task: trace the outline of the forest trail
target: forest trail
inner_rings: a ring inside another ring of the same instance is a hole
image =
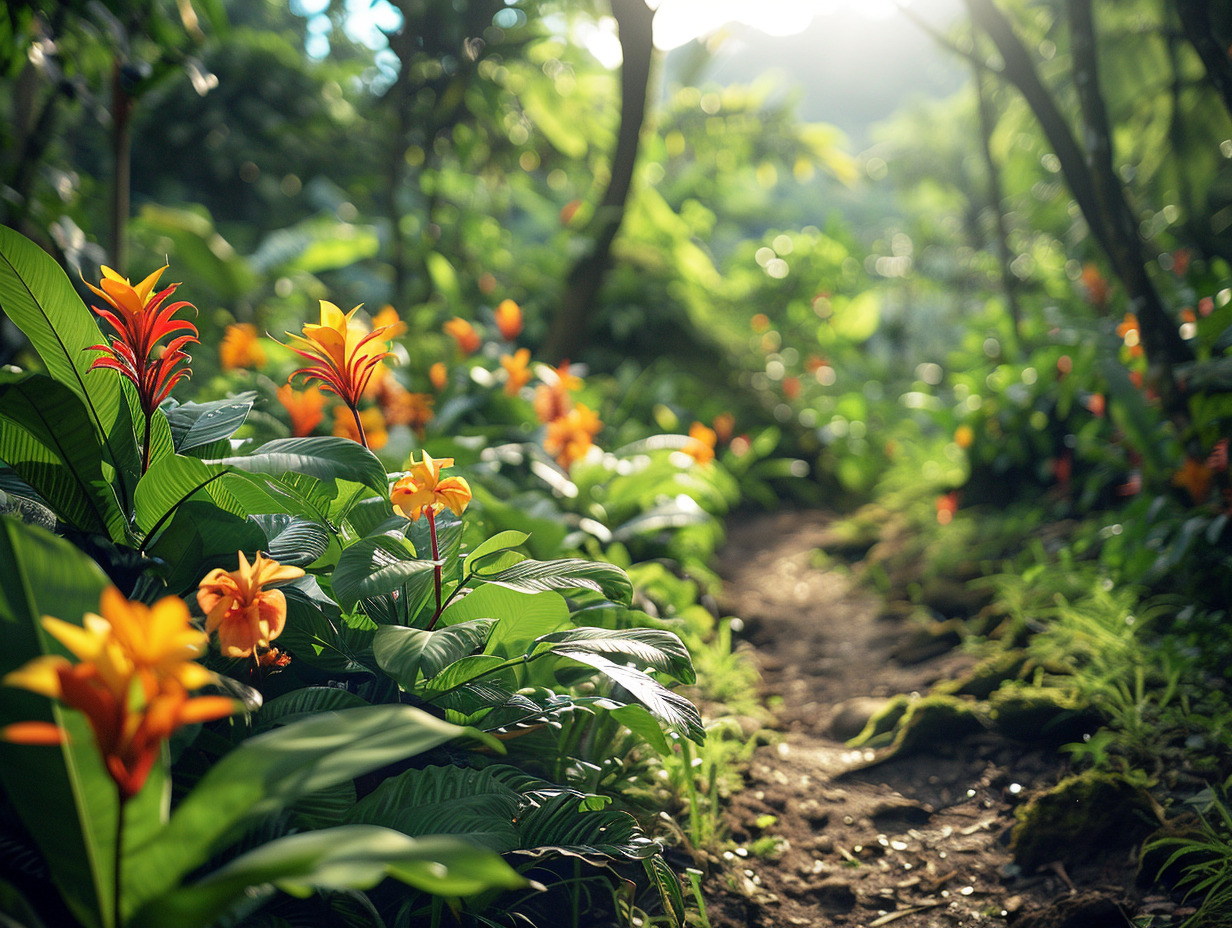
[[[935,683],[962,675],[975,661],[960,649],[931,647],[901,604],[890,603],[857,581],[856,569],[832,562],[821,567],[817,549],[833,541],[832,517],[820,512],[784,512],[733,520],[719,566],[725,582],[724,612],[744,619],[743,638],[754,648],[768,700],[779,696],[780,739],[756,750],[743,790],[732,797],[728,818],[730,836],[743,850],[765,835],[779,839],[775,853],[736,860],[726,887],[711,878],[706,902],[713,928],[788,926],[852,926],[856,928],[967,928],[1010,924],[1020,928],[1126,928],[1137,913],[1177,912],[1170,899],[1145,897],[1133,887],[1135,847],[1114,848],[1089,867],[1052,863],[1025,874],[1014,865],[1008,841],[1016,806],[1039,790],[1053,785],[1066,771],[1057,747],[1031,747],[986,731],[936,736],[889,759],[844,744],[894,694],[925,694]]]

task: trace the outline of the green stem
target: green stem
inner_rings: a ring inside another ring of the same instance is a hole
[[[112,928],[121,928],[122,922],[122,886],[123,838],[127,798],[121,786],[117,783],[118,806],[114,848],[113,901],[112,918]]]
[[[153,410],[151,409],[145,412],[145,432],[143,440],[142,464],[141,471],[143,476],[148,470],[150,462],[151,440]]]

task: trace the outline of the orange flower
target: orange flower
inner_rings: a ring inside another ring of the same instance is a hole
[[[734,415],[725,412],[720,414],[715,417],[712,423],[716,435],[717,441],[726,444],[730,442],[734,433],[735,419]]]
[[[1106,305],[1109,293],[1109,285],[1097,266],[1091,263],[1086,263],[1083,268],[1080,277],[1080,281],[1089,302],[1099,310],[1103,310]]]
[[[544,449],[555,458],[560,465],[567,470],[577,461],[585,457],[593,443],[593,438],[602,428],[602,423],[595,413],[583,404],[579,404],[564,415],[548,423],[544,443]]]
[[[464,355],[469,355],[477,351],[482,343],[481,338],[470,322],[459,317],[455,317],[444,323],[443,330],[455,340]]]
[[[409,463],[410,473],[396,481],[391,490],[391,503],[400,513],[413,521],[419,519],[427,509],[433,516],[447,507],[460,517],[472,498],[470,487],[464,477],[453,476],[440,479],[441,469],[454,465],[454,458],[433,459],[425,450],[421,461],[417,462],[412,457]]]
[[[286,598],[282,591],[264,589],[267,585],[304,576],[301,568],[284,565],[259,553],[250,565],[243,552],[238,551],[238,570],[228,572],[216,567],[200,581],[197,595],[198,603],[206,616],[206,634],[218,632],[219,648],[224,656],[234,658],[251,656],[255,649],[268,647],[284,628],[287,614]]]
[[[974,430],[968,425],[964,424],[959,426],[956,430],[954,438],[955,442],[960,448],[965,449],[970,448],[974,441]]]
[[[280,387],[275,395],[286,410],[291,420],[292,434],[298,438],[310,435],[323,418],[327,397],[314,385],[303,391],[294,390],[289,383]]]
[[[770,327],[770,321],[767,315],[763,313],[757,313],[751,318],[750,323],[752,330],[756,333],[765,333]]]
[[[1125,345],[1129,350],[1130,357],[1137,357],[1143,355],[1143,349],[1140,343],[1141,335],[1137,316],[1131,313],[1126,313],[1123,320],[1116,329],[1116,334],[1123,339]]]
[[[446,365],[442,362],[436,362],[430,366],[428,373],[430,381],[434,389],[438,392],[443,391],[448,384],[448,371]]]
[[[402,332],[403,324],[382,325],[367,333],[363,325],[351,322],[360,305],[345,314],[333,303],[323,300],[320,304],[321,320],[319,324],[304,324],[302,337],[288,332],[294,343],[289,347],[312,364],[299,369],[290,376],[302,375],[309,380],[319,380],[322,388],[339,396],[352,410],[356,408],[376,368],[384,358],[390,356],[388,341]]]
[[[693,457],[698,464],[705,465],[713,459],[717,438],[716,432],[699,422],[694,422],[691,426],[689,432],[689,439],[682,449],[684,453]]]
[[[247,323],[228,324],[219,349],[221,366],[226,370],[254,368],[263,366],[268,358],[258,339],[258,332],[254,324]]]
[[[523,331],[523,315],[521,309],[517,303],[511,299],[505,299],[497,307],[494,314],[497,327],[505,341],[512,341]]]
[[[1094,393],[1085,399],[1084,403],[1089,411],[1097,418],[1102,418],[1105,416],[1107,403],[1105,396],[1101,393]]]
[[[516,396],[521,389],[529,382],[532,376],[528,366],[530,358],[530,351],[526,348],[521,348],[512,355],[505,354],[501,357],[500,362],[507,375],[504,391],[508,396]]]
[[[424,393],[414,393],[407,390],[391,377],[381,385],[383,386],[376,396],[386,424],[391,426],[404,425],[420,432],[433,417],[434,396]]]
[[[959,501],[959,494],[956,490],[938,497],[936,501],[936,517],[939,524],[943,525],[947,525],[951,523],[958,507]]]
[[[557,368],[541,368],[541,378],[544,382],[536,389],[533,403],[536,414],[540,422],[547,423],[565,416],[573,406],[569,394],[580,387],[582,383],[581,379],[570,373],[570,363],[566,360]]]
[[[1201,505],[1209,496],[1213,478],[1210,470],[1203,461],[1187,456],[1183,467],[1172,476],[1172,484],[1187,491],[1194,505]]]
[[[401,321],[395,308],[390,304],[386,304],[373,318],[372,323],[374,329],[387,328],[393,328],[402,325]]]
[[[143,474],[149,465],[150,423],[154,411],[180,380],[191,376],[185,346],[198,341],[198,331],[190,321],[172,319],[177,310],[192,305],[184,301],[162,306],[163,302],[174,293],[179,284],[173,284],[154,294],[154,287],[167,266],[162,267],[148,276],[135,287],[109,267],[103,266],[100,287],[86,284],[89,289],[106,301],[115,312],[95,306],[95,310],[112,328],[117,335],[107,337],[109,344],[94,345],[86,350],[104,352],[92,362],[90,369],[105,368],[116,370],[135,385],[146,422],[142,470]],[[169,339],[165,345],[158,344],[165,338]]]
[[[5,685],[18,687],[53,698],[86,714],[108,771],[125,801],[139,792],[161,752],[161,744],[179,727],[231,715],[238,708],[233,700],[221,697],[188,698],[188,691],[214,681],[214,675],[192,659],[205,652],[207,636],[192,626],[187,607],[178,597],[166,597],[151,607],[127,600],[116,588],[108,587],[101,596],[100,614],[86,613],[81,626],[44,616],[42,626],[79,660],[75,664],[58,655],[40,656],[2,678]],[[5,739],[30,744],[56,743],[56,727],[41,723],[18,723],[3,730]]]
[[[378,450],[388,444],[388,436],[385,419],[381,409],[372,406],[359,412],[359,424],[356,423],[355,414],[344,406],[335,406],[333,410],[334,420],[332,434],[337,437],[348,438],[372,450]]]
[[[790,376],[784,378],[782,382],[783,391],[786,398],[793,400],[799,398],[801,391],[801,383],[798,377]]]

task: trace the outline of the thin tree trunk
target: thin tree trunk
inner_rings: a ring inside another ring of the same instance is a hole
[[[1175,5],[1186,36],[1203,62],[1209,78],[1222,98],[1226,108],[1232,114],[1232,57],[1229,53],[1227,36],[1222,42],[1215,34],[1210,12],[1216,0],[1176,0]]]
[[[1107,118],[1099,88],[1090,0],[1067,0],[1072,32],[1075,84],[1078,90],[1082,112],[1083,134],[1089,145],[1085,150],[1079,145],[1050,91],[1045,87],[1034,64],[1008,19],[992,0],[965,0],[974,22],[994,41],[1005,63],[1004,73],[1025,97],[1061,164],[1062,172],[1096,242],[1101,246],[1126,291],[1139,321],[1144,346],[1167,411],[1176,418],[1185,419],[1185,406],[1176,382],[1175,367],[1194,358],[1187,344],[1182,340],[1146,268],[1144,248],[1132,210],[1113,165]]]
[[[112,140],[113,176],[110,237],[111,241],[111,261],[115,270],[123,276],[126,272],[126,225],[130,209],[131,151],[131,118],[132,100],[124,86],[123,67],[118,58],[114,67],[112,79]]]
[[[609,184],[595,214],[596,229],[591,248],[575,264],[568,275],[564,291],[543,350],[545,356],[557,362],[577,355],[587,343],[596,298],[609,263],[612,245],[623,221],[646,112],[647,92],[653,55],[652,24],[654,13],[643,0],[611,0],[612,10],[617,22],[623,57],[621,69],[621,117],[616,147],[612,160]]]

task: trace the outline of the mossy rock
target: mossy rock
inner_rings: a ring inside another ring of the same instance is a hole
[[[1058,745],[1078,740],[1099,728],[1106,721],[1098,711],[1080,701],[1070,692],[1058,687],[1032,685],[1024,683],[1010,682],[1002,685],[988,696],[990,715],[994,729],[1006,737],[1023,742],[1039,742]]]
[[[1065,867],[1074,867],[1105,855],[1124,855],[1127,849],[1141,843],[1160,823],[1158,807],[1146,791],[1131,784],[1123,776],[1095,771],[1087,771],[1066,779],[1016,810],[1017,823],[1013,828],[1010,845],[1016,864],[1027,872],[1058,859]]]
[[[975,701],[942,694],[931,694],[923,697],[897,696],[883,711],[872,718],[861,735],[849,742],[852,746],[887,747],[875,762],[879,762],[940,743],[950,743],[988,727],[987,711]]]
[[[1024,652],[1017,650],[997,652],[982,660],[963,676],[955,680],[942,681],[933,688],[933,692],[959,696],[969,696],[979,699],[986,699],[1007,681],[1023,680],[1029,665],[1029,660]]]
[[[965,632],[965,626],[960,619],[951,618],[943,621],[931,621],[910,633],[894,646],[890,653],[891,658],[901,665],[907,666],[921,663],[951,651],[961,643]]]
[[[1189,842],[1196,846],[1209,840],[1209,836],[1195,813],[1187,811],[1168,821],[1149,836],[1144,843],[1136,879],[1137,885],[1145,889],[1159,886],[1174,889],[1187,867],[1214,862],[1215,851],[1196,850],[1174,861],[1168,863],[1179,846],[1173,842]]]

